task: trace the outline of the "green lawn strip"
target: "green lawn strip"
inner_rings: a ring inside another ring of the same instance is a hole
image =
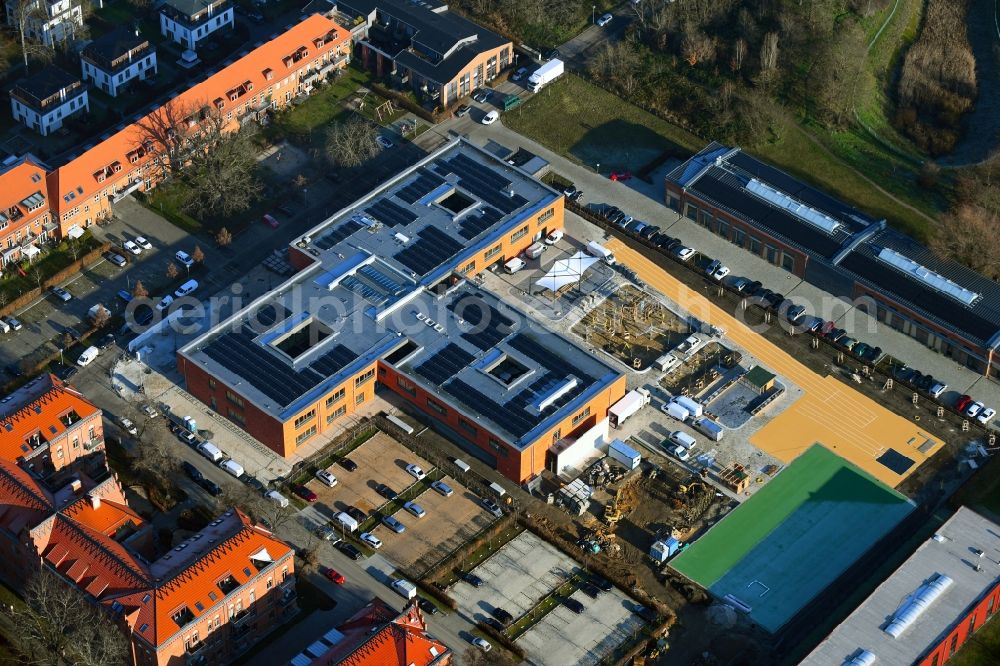
[[[470,571],[486,560],[523,532],[524,528],[516,524],[513,529],[503,533],[488,541],[478,548],[465,555],[462,559],[462,569]],[[454,570],[439,581],[444,588],[449,587],[459,580],[459,572]],[[478,535],[469,538],[469,542],[475,540]],[[489,529],[492,523],[483,529]]]
[[[511,640],[515,640],[525,633],[538,623],[550,612],[560,605],[561,599],[567,598],[575,592],[583,578],[575,573],[572,578],[552,591],[537,604],[514,622],[507,628],[506,633]]]
[[[666,150],[672,150],[683,156],[700,150],[708,142],[572,74],[567,74],[532,97],[519,107],[502,115],[505,125],[582,164],[593,168],[600,161],[602,173],[614,169],[636,169]]]

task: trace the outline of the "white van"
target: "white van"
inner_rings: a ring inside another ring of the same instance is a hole
[[[696,440],[690,435],[681,431],[674,431],[668,437],[668,441],[676,445],[673,451],[674,455],[679,459],[683,461],[687,460],[696,446]]]
[[[234,460],[228,459],[220,463],[220,467],[225,471],[237,478],[242,477],[245,471],[241,465]]]
[[[526,263],[521,259],[515,257],[504,264],[504,269],[508,274],[513,274],[519,271],[525,267]]]
[[[603,260],[609,264],[615,264],[615,258],[613,253],[602,245],[594,241],[592,241],[587,244],[586,250],[590,255]]]
[[[196,280],[192,279],[183,284],[174,292],[174,296],[178,298],[182,298],[191,294],[200,286]]]
[[[406,599],[411,600],[417,596],[417,589],[414,584],[404,579],[396,579],[391,584],[391,588]]]
[[[676,402],[687,410],[693,417],[697,418],[703,416],[703,405],[699,402],[687,396],[678,396],[673,399]]]
[[[9,333],[11,329],[11,328],[7,322],[1,319],[0,320],[0,333]]]
[[[360,527],[358,521],[348,514],[344,512],[339,512],[333,516],[333,521],[347,530],[347,531],[354,532]]]
[[[678,403],[676,398],[664,403],[662,410],[663,412],[675,419],[682,422],[686,421],[691,415],[688,409]]]
[[[721,441],[724,434],[724,429],[719,423],[707,417],[696,418],[692,423],[692,427],[700,432],[713,441]]]
[[[222,451],[210,441],[204,441],[197,447],[197,451],[202,455],[214,463],[219,464],[225,457]]]
[[[271,490],[264,494],[265,498],[273,502],[283,509],[289,506],[289,500],[276,490]]]
[[[543,243],[536,242],[534,243],[524,250],[524,256],[530,259],[536,259],[541,256],[546,248]]]
[[[88,366],[91,363],[99,356],[99,349],[94,346],[90,346],[79,356],[77,362],[79,366],[84,367]]]

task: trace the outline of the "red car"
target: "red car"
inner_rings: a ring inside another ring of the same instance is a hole
[[[263,214],[263,222],[269,226],[273,229],[278,229],[279,223],[272,215],[268,214]]]
[[[615,181],[626,181],[631,179],[632,175],[630,171],[618,172],[613,171],[610,175],[610,180]]]
[[[327,568],[324,573],[324,574],[328,579],[336,584],[341,585],[345,583],[345,577],[341,574],[335,570],[331,568]]]
[[[968,395],[961,395],[957,400],[955,404],[955,409],[959,412],[964,412],[973,401],[972,397]]]
[[[315,492],[304,486],[298,485],[292,487],[292,490],[296,495],[310,503],[316,502],[318,498]]]

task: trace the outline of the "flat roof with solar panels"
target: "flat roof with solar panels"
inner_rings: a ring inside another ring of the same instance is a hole
[[[526,220],[556,203],[561,194],[464,140],[455,140],[302,236],[292,244],[318,260],[293,278],[181,349],[179,353],[279,420],[285,421],[379,358],[446,403],[456,405],[515,447],[528,445],[548,422],[583,404],[621,375],[616,369],[502,302],[497,296],[461,278],[454,269],[523,226]]]
[[[837,666],[851,664],[915,664],[941,643],[974,606],[995,589],[1000,581],[1000,526],[963,506],[929,539],[925,542],[802,661],[800,666]],[[975,626],[980,626],[985,619],[980,617]]]

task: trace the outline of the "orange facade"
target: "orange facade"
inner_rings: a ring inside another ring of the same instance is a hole
[[[304,92],[301,82],[309,74],[328,67],[345,67],[349,59],[351,34],[322,15],[314,14],[179,95],[141,120],[122,129],[48,174],[47,189],[52,209],[65,235],[72,226],[85,227],[108,215],[116,198],[135,190],[149,190],[163,177],[156,128],[168,120],[171,125],[193,130],[206,107],[221,115],[229,127],[236,128],[244,118],[266,109],[281,108]]]
[[[26,156],[9,165],[0,165],[0,267],[22,258],[22,247],[37,240],[46,240],[49,236],[49,232],[45,227],[50,221],[49,205],[45,180],[46,172],[44,167],[30,156]]]

